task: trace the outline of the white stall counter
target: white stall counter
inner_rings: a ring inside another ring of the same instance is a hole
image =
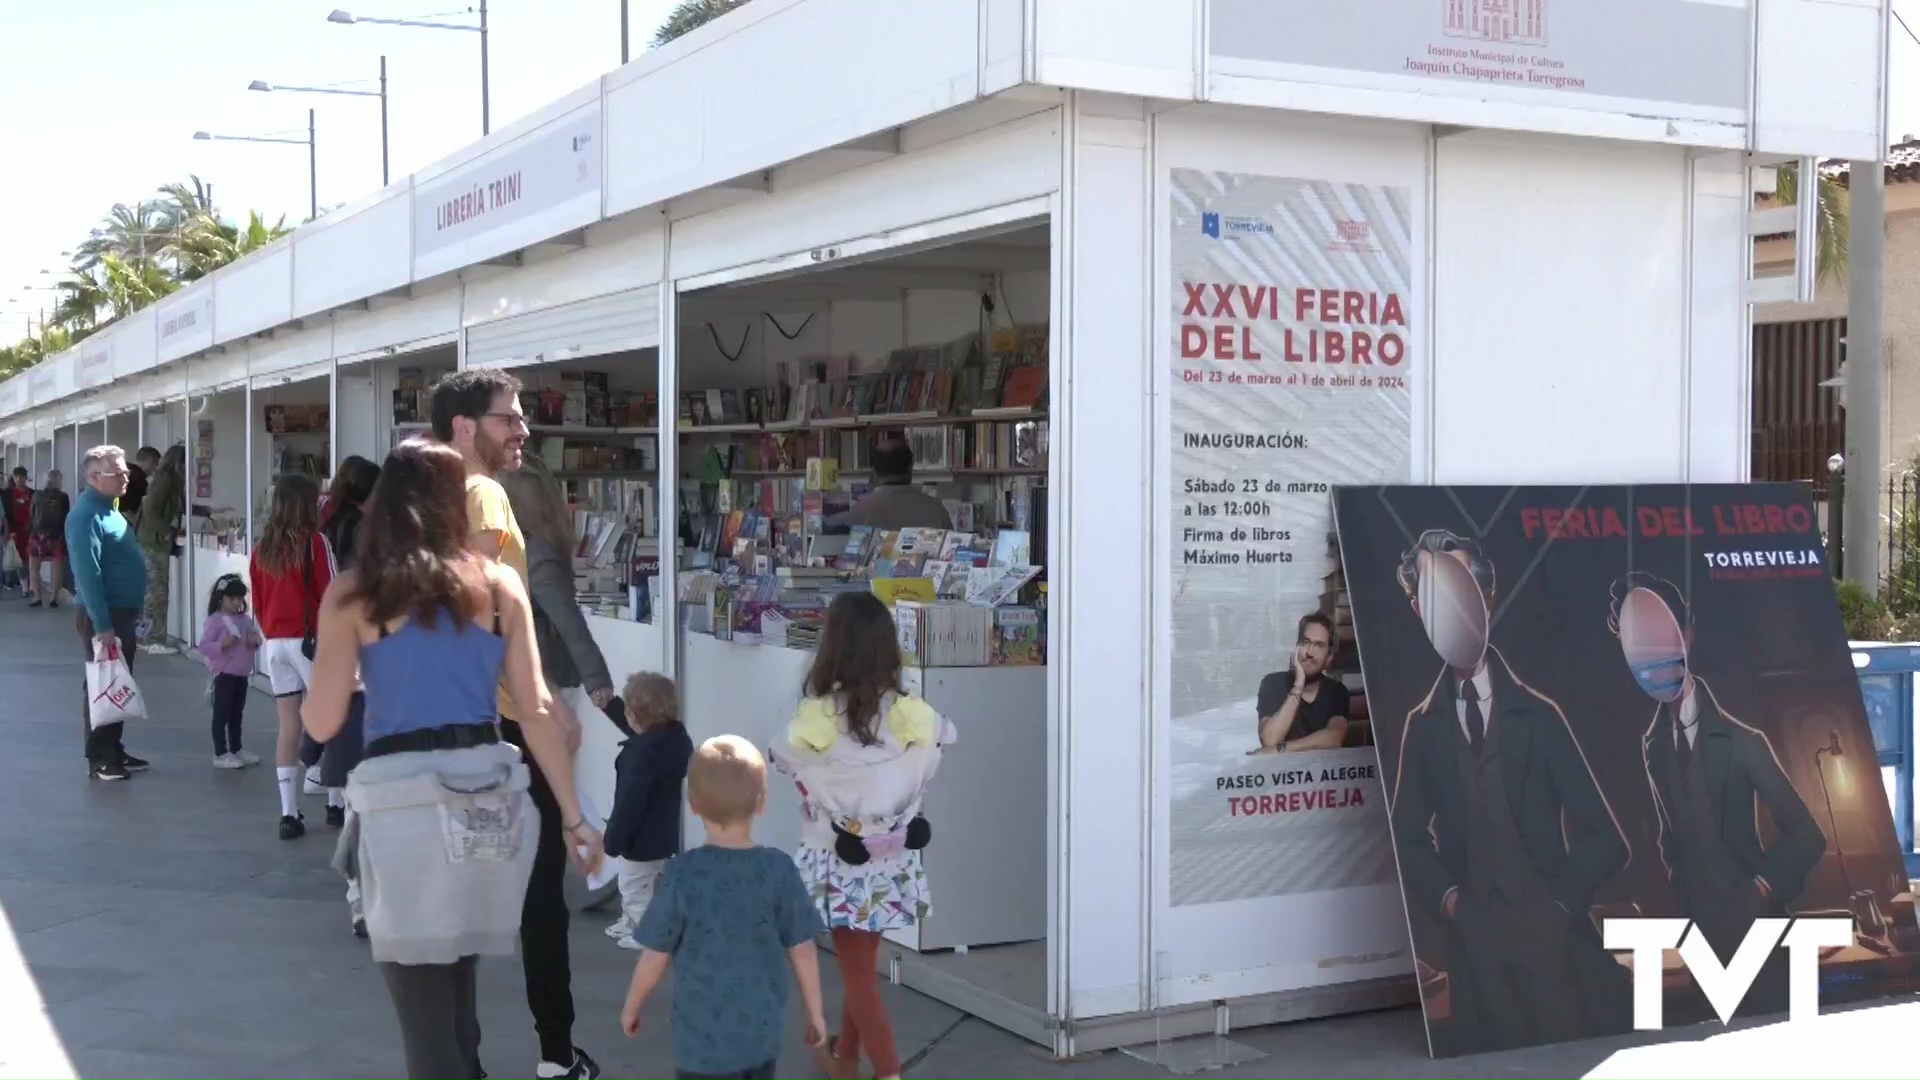
[[[944,760],[925,807],[935,837],[925,856],[935,895],[935,914],[913,933],[891,936],[899,944],[921,951],[1044,939],[1046,931],[1047,745],[1046,669],[1039,667],[908,669],[904,682],[956,725],[960,741]],[[703,634],[688,634],[684,654],[684,720],[695,743],[719,734],[735,734],[764,748],[781,737],[798,701],[812,653],[787,648],[722,641]],[[761,843],[793,852],[799,838],[799,805],[793,785],[775,776],[756,836]],[[703,842],[701,824],[689,814],[684,840],[690,846]]]
[[[570,703],[581,712],[582,739],[575,776],[584,797],[603,814],[611,814],[615,785],[615,763],[624,734],[597,714],[584,694],[575,696]],[[617,695],[628,677],[637,671],[658,671],[664,651],[661,631],[652,624],[588,615],[585,620],[606,661]]]
[[[250,559],[248,553],[227,551],[191,543],[186,550],[192,561],[191,595],[185,597],[185,641],[190,646],[196,646],[207,617],[207,598],[215,581],[224,574],[237,573],[243,581],[248,579]]]
[[[169,584],[167,625],[160,631],[179,641],[187,641],[193,616],[190,609],[194,606],[186,576],[187,570],[187,557],[183,555],[169,558]],[[204,612],[205,602],[203,594],[199,605]]]
[[[913,931],[888,933],[889,940],[920,952],[1045,939],[1048,876],[1047,669],[1043,667],[908,668],[904,682],[956,725],[959,741],[944,757],[923,809],[934,835],[923,860],[933,886],[933,914]]]

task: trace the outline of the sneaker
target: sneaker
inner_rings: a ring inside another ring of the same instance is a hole
[[[128,754],[123,751],[120,760],[125,769],[129,771],[142,771],[150,768],[150,761]]]
[[[322,795],[326,793],[326,788],[320,783],[321,775],[317,765],[306,770],[304,778],[303,793],[307,795]]]
[[[230,770],[242,768],[242,763],[238,757],[231,753],[215,755],[212,760],[213,767],[217,769]]]
[[[543,1061],[536,1066],[535,1076],[541,1078],[563,1078],[563,1080],[597,1080],[601,1075],[601,1069],[595,1061],[576,1046],[573,1050],[575,1059],[569,1067]]]
[[[364,907],[358,883],[355,879],[348,879],[346,897],[349,909],[350,925],[353,935],[357,938],[365,939],[368,935],[364,915]]]
[[[280,817],[278,835],[281,840],[288,841],[300,838],[305,834],[303,815],[285,816]]]
[[[345,807],[328,805],[325,809],[325,821],[328,826],[336,829],[343,828],[345,823]]]
[[[89,774],[92,779],[106,781],[114,781],[128,779],[130,774],[124,766],[116,763],[90,765]]]
[[[616,944],[622,949],[630,951],[641,951],[645,947],[630,935],[617,940]]]
[[[157,643],[148,644],[144,643],[140,647],[140,651],[146,655],[157,656],[177,655],[179,650],[167,644]]]
[[[258,765],[261,760],[260,755],[248,750],[243,749],[232,752],[232,756],[236,758],[243,766],[249,766]]]
[[[634,926],[624,913],[611,923],[604,931],[607,936],[616,940],[630,936],[633,932]]]

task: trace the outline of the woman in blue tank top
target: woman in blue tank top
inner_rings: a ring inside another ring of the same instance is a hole
[[[359,875],[369,938],[399,1017],[409,1074],[414,1077],[480,1077],[474,971],[478,955],[512,955],[540,820],[528,793],[529,773],[517,750],[498,736],[496,689],[504,675],[532,757],[547,777],[565,822],[570,856],[589,874],[601,851],[600,837],[582,821],[565,732],[565,706],[551,698],[540,675],[530,604],[516,573],[466,550],[465,465],[456,450],[428,440],[412,438],[389,455],[365,511],[358,562],[330,587],[321,605],[313,680],[303,711],[304,726],[317,741],[332,739],[345,722],[357,670],[365,691],[365,758],[348,777],[349,820],[341,851]]]

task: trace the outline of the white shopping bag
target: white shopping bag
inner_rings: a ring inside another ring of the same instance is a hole
[[[145,718],[146,713],[143,696],[132,677],[117,640],[111,643],[95,641],[94,660],[86,665],[89,722],[93,729],[113,723]]]
[[[24,570],[17,550],[11,542],[5,542],[3,551],[0,551],[0,573],[16,573]]]
[[[574,780],[583,820],[597,832],[604,832],[608,815],[599,808],[611,805],[615,783],[613,765],[624,736],[607,720],[602,710],[592,702],[590,695],[582,687],[560,688],[549,685],[550,693],[573,712],[582,729],[582,742],[574,763]],[[618,874],[619,860],[606,856],[599,872],[585,879],[589,890],[598,892],[611,884]]]
[[[599,872],[584,879],[589,890],[598,892],[614,881],[618,875],[620,860],[609,856],[602,858]],[[576,787],[583,821],[597,832],[604,832],[607,820],[583,789]],[[580,845],[575,845],[583,859],[590,858],[590,852]]]

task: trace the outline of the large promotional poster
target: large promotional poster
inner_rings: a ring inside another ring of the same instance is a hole
[[[1410,466],[1411,379],[1416,368],[1410,194],[1402,188],[1175,168],[1171,185],[1172,344],[1170,537],[1172,604],[1169,903],[1177,907],[1391,883],[1394,872],[1357,651],[1333,538],[1330,492],[1339,485],[1404,482]]]
[[[1820,953],[1822,1003],[1909,988],[1920,968],[1920,933],[1813,508],[1802,487],[1760,484],[1614,487],[1345,488],[1335,496],[1340,542],[1361,641],[1369,658],[1368,688],[1431,1047],[1442,1056],[1621,1033],[1633,1027],[1631,954],[1603,948],[1605,920],[1652,916],[1687,919],[1726,964],[1761,917],[1792,915],[1850,917],[1853,943]],[[1668,950],[1660,977],[1667,1025],[1715,1016],[1679,951]],[[1787,951],[1770,949],[1739,1014],[1779,1013],[1787,1005]]]

